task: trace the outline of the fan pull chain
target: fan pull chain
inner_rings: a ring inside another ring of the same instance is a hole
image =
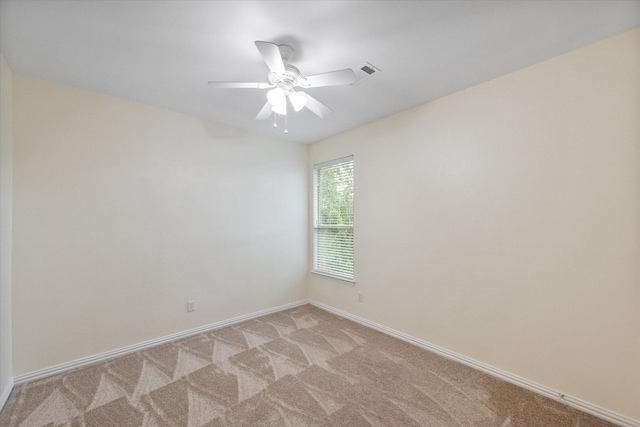
[[[274,118],[274,122],[273,124],[274,128],[277,128],[277,114],[273,114]]]
[[[285,115],[284,117],[285,121],[285,126],[284,133],[287,134],[289,133],[288,128],[288,121],[287,117],[289,116]]]

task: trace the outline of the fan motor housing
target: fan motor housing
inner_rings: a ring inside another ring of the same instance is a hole
[[[276,85],[281,82],[286,82],[292,85],[297,85],[300,79],[301,74],[299,70],[295,66],[285,63],[285,73],[283,74],[271,72],[268,73],[268,79],[271,83]]]

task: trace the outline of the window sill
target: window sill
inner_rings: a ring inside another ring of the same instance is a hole
[[[349,286],[354,286],[355,284],[355,280],[346,278],[340,276],[332,275],[328,273],[312,270],[311,273],[315,275],[321,276],[321,277],[330,279],[334,281],[342,283]]]

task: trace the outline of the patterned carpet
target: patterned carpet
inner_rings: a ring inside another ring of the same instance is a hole
[[[612,426],[606,422],[401,341],[309,305],[306,305],[221,329],[215,330],[51,377],[16,386],[0,416],[0,425],[8,427],[27,426],[163,426],[208,427],[231,426],[410,426]]]

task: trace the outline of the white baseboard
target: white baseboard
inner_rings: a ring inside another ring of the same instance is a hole
[[[624,427],[640,427],[640,421],[633,419],[598,406],[555,390],[473,359],[395,330],[333,307],[316,301],[312,300],[308,303],[337,315],[372,328],[381,332],[430,351],[481,371],[503,380],[565,404],[579,410]]]
[[[39,379],[58,374],[74,369],[106,360],[175,340],[183,338],[207,331],[217,329],[253,319],[258,317],[303,305],[309,303],[308,299],[290,303],[217,322],[143,342],[87,357],[20,375],[14,377],[12,384],[20,384],[25,382]]]
[[[14,379],[10,378],[6,386],[0,395],[0,410],[1,412],[10,395],[14,385]]]

